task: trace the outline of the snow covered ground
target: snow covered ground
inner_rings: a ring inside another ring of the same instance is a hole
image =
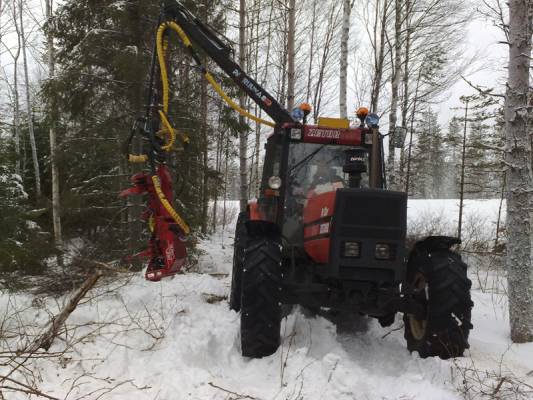
[[[406,350],[400,316],[391,328],[383,329],[372,320],[367,330],[338,336],[334,325],[322,317],[308,318],[297,308],[282,324],[282,345],[275,355],[259,360],[243,359],[240,354],[239,315],[228,309],[226,298],[229,291],[232,253],[231,227],[201,243],[200,272],[186,274],[158,283],[147,283],[140,274],[111,283],[102,282],[69,318],[66,333],[49,349],[53,357],[28,360],[10,378],[38,388],[45,395],[60,399],[134,399],[144,400],[203,399],[267,399],[271,400],[326,399],[403,399],[451,399],[474,398],[533,399],[533,344],[512,345],[509,340],[506,295],[501,291],[476,287],[473,296],[475,302],[471,348],[466,357],[454,360],[422,359]],[[3,336],[0,355],[0,375],[6,376],[9,368],[2,366],[8,344],[12,350],[16,341],[24,341],[21,330],[36,333],[60,307],[63,300],[36,299],[26,295],[4,295],[0,296]],[[410,202],[410,222],[423,217],[425,208],[432,216],[441,211],[450,213],[455,203],[448,201]],[[21,387],[6,381],[0,384],[4,400],[38,398],[6,389],[1,386]],[[487,210],[487,224],[492,224],[496,202],[473,203],[466,209]],[[500,275],[488,271],[488,280],[500,280]]]
[[[433,199],[429,200],[410,200],[408,204],[408,229],[411,234],[421,235],[436,234],[448,234],[453,236],[457,235],[457,228],[459,217],[459,200],[453,199]],[[505,202],[502,203],[499,199],[490,199],[486,200],[465,200],[463,207],[462,235],[466,246],[472,241],[490,241],[495,239],[498,220],[498,215],[500,215],[504,225],[505,217]]]

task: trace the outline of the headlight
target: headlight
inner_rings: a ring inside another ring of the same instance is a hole
[[[360,256],[361,247],[359,242],[345,242],[344,245],[344,257],[357,258],[361,257]]]
[[[375,258],[381,260],[388,260],[393,258],[393,250],[389,244],[377,243],[375,249]]]
[[[268,181],[268,184],[270,188],[274,190],[278,190],[281,188],[282,182],[281,178],[277,176],[271,176]]]
[[[378,127],[380,119],[378,115],[374,113],[370,113],[366,118],[366,124],[371,128]]]
[[[301,140],[302,138],[302,129],[300,128],[291,128],[290,131],[290,138],[293,140]]]

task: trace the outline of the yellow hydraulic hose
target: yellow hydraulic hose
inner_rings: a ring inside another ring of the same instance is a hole
[[[240,114],[256,122],[257,123],[266,125],[271,127],[275,127],[274,123],[264,120],[248,112],[240,107],[226,94],[218,83],[214,79],[210,73],[207,70],[204,74],[204,76],[211,85],[220,96],[225,100],[228,105]]]
[[[163,111],[168,114],[169,95],[168,72],[165,60],[165,54],[163,40],[163,36],[166,29],[171,29],[175,31],[187,48],[192,49],[192,43],[181,27],[175,21],[168,21],[160,25],[157,34],[157,52],[159,61],[163,91]],[[269,121],[264,120],[250,113],[242,108],[237,104],[226,94],[218,83],[214,79],[210,73],[204,68],[204,78],[210,83],[214,89],[226,102],[229,106],[240,114],[258,123],[273,127],[275,127],[275,124]]]
[[[147,161],[148,161],[148,156],[144,154],[143,155],[139,155],[129,154],[128,161],[131,163],[143,163]]]
[[[163,206],[173,219],[180,227],[185,234],[190,234],[190,229],[189,227],[173,208],[169,201],[167,199],[161,188],[161,183],[157,175],[153,175],[151,178],[157,195],[160,201]]]
[[[160,148],[165,151],[170,151],[175,141],[176,135],[177,133],[181,137],[182,141],[187,145],[190,141],[189,137],[184,134],[177,131],[173,128],[164,112],[160,110],[159,113],[160,119],[165,129],[161,130],[160,133],[167,134],[169,137],[168,141],[165,145]]]

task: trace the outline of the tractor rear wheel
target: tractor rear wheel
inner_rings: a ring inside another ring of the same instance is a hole
[[[471,310],[473,306],[470,293],[471,283],[467,276],[467,266],[461,259],[460,255],[446,248],[431,249],[423,248],[414,250],[410,257],[407,274],[408,281],[414,290],[415,297],[425,304],[426,312],[426,317],[421,319],[409,314],[404,314],[405,336],[408,348],[411,352],[417,351],[422,358],[437,356],[443,359],[462,356],[465,350],[469,348],[468,339],[469,333],[472,328],[471,319]]]
[[[276,351],[280,343],[281,308],[280,303],[281,281],[281,249],[279,241],[269,238],[250,239],[244,257],[242,280],[241,315],[241,339],[242,355],[248,357],[259,358],[271,355]]]
[[[248,220],[248,216],[247,212],[241,212],[238,217],[236,225],[234,244],[233,264],[232,273],[231,287],[229,301],[229,305],[230,309],[239,312],[241,308],[242,276],[243,262],[245,249],[247,244],[248,236],[246,226],[246,221]]]

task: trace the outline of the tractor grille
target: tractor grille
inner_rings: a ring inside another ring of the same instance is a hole
[[[380,239],[387,239],[400,240],[405,237],[405,219],[406,209],[405,200],[400,196],[389,196],[390,192],[380,191],[368,191],[348,192],[342,194],[338,204],[341,205],[342,215],[337,221],[340,226],[340,232],[341,236],[350,236]]]
[[[390,196],[376,197],[375,192],[369,193],[348,193],[342,196],[344,205],[342,224],[346,224],[370,227],[399,227],[404,225],[405,205],[403,199],[396,196]]]
[[[407,211],[407,197],[405,193],[382,190],[364,189],[343,189],[337,191],[335,210],[332,226],[332,232],[330,250],[330,258],[333,269],[342,273],[343,278],[357,280],[381,280],[385,277],[390,277],[391,282],[401,279],[404,264]],[[389,259],[376,258],[376,246],[384,244],[390,246],[392,255]],[[357,243],[360,250],[359,256],[351,256],[345,253],[345,243]],[[365,279],[362,275],[370,275]]]
[[[395,192],[367,190],[346,190],[338,194],[337,210],[339,217],[335,222],[338,226],[339,230],[339,234],[343,237],[350,237],[399,240],[405,239],[406,219],[406,198],[404,194]]]

